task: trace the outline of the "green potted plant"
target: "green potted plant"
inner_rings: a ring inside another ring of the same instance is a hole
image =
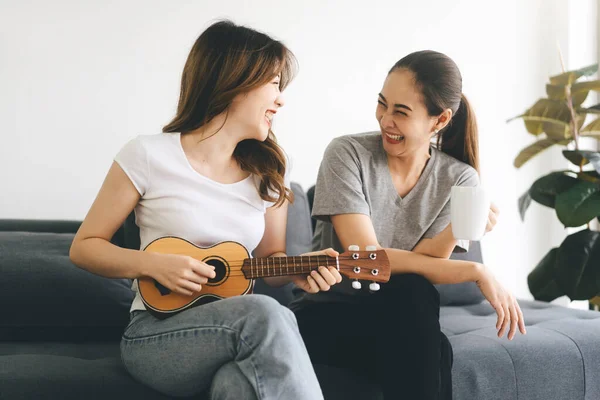
[[[521,115],[509,120],[520,119],[524,121],[527,132],[536,137],[536,141],[522,150],[513,161],[517,169],[542,151],[554,146],[563,146],[562,155],[576,167],[572,169],[551,172],[535,181],[526,193],[519,198],[519,209],[522,221],[532,200],[545,206],[554,208],[558,218],[564,226],[573,228],[586,227],[566,237],[559,247],[551,249],[528,276],[529,289],[536,300],[551,301],[566,294],[571,300],[588,300],[600,295],[600,232],[593,230],[590,222],[596,219],[600,220],[600,152],[580,149],[580,138],[585,137],[600,140],[600,104],[587,108],[582,106],[590,91],[600,91],[600,80],[585,80],[599,70],[597,64],[551,77],[546,87],[547,98],[542,98]],[[584,126],[587,116],[594,119]]]

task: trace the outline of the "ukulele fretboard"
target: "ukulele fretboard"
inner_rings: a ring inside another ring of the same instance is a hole
[[[305,274],[310,272],[320,266],[329,267],[335,267],[339,269],[339,262],[337,258],[323,255],[315,255],[313,256],[301,256],[279,257],[255,258],[245,259],[243,263],[242,270],[246,278],[251,279],[266,277]]]

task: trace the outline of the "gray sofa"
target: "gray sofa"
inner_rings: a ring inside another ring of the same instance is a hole
[[[0,302],[3,312],[0,321],[0,399],[165,399],[168,398],[139,384],[129,377],[120,362],[118,340],[128,320],[128,310],[132,297],[129,280],[107,279],[87,273],[72,265],[68,258],[68,249],[79,221],[0,220]],[[453,381],[454,399],[491,399],[600,400],[600,312],[574,310],[538,302],[521,301],[529,333],[511,341],[496,338],[494,313],[472,284],[438,286],[442,300],[441,326],[452,342],[454,353]],[[346,370],[316,364],[316,370],[327,400],[381,399],[376,386]],[[311,238],[310,204],[307,196],[298,185],[293,184],[296,201],[290,209],[287,239],[289,255],[299,254],[309,249]],[[135,225],[130,217],[112,240],[120,246],[134,248],[139,241]],[[290,300],[291,287],[273,289],[257,281],[257,291],[274,297],[284,304]],[[480,247],[475,242],[468,254],[454,256],[481,260]]]

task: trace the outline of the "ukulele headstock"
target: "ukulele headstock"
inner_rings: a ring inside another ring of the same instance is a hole
[[[377,246],[367,246],[364,251],[360,250],[359,246],[351,245],[346,252],[339,254],[339,272],[345,276],[353,280],[352,285],[354,289],[361,289],[362,285],[359,280],[364,280],[371,281],[369,288],[372,292],[379,290],[379,282],[388,282],[390,278],[390,268],[387,253],[383,250],[377,250]]]

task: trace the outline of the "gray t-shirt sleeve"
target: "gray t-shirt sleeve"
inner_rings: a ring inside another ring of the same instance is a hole
[[[451,222],[451,204],[450,197],[440,213],[425,233],[422,238],[428,238],[430,239],[435,237],[443,231]],[[457,186],[474,187],[479,186],[479,176],[476,170],[469,166],[461,176],[455,185]],[[467,252],[469,248],[469,240],[458,240],[457,244],[453,252]]]
[[[329,222],[332,215],[355,213],[370,215],[370,208],[364,195],[361,174],[361,163],[356,150],[347,138],[335,138],[326,149],[320,166],[315,189],[315,194],[312,214],[314,218]]]

